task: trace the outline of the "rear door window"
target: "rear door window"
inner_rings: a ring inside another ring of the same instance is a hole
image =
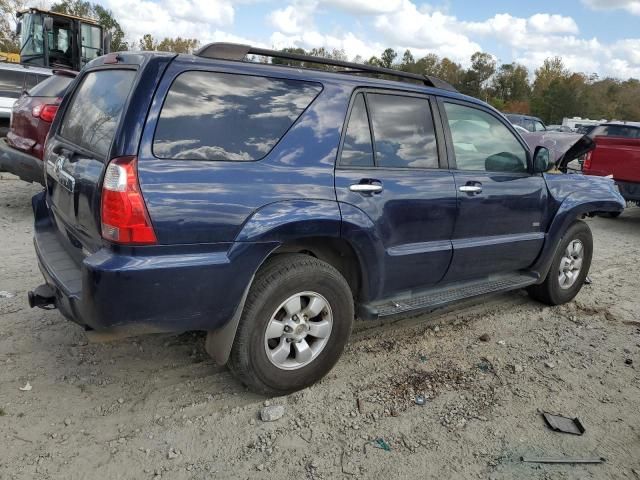
[[[28,93],[30,96],[53,97],[62,97],[64,94],[66,89],[73,79],[72,77],[63,75],[53,75],[39,83],[29,90]]]
[[[191,71],[180,74],[173,83],[166,97],[156,129],[153,147],[154,155],[160,158],[229,161],[253,161],[265,157],[321,91],[321,86],[316,83],[294,80],[200,71]]]
[[[438,168],[438,159],[436,139],[430,105],[428,99],[419,97],[372,93],[367,95],[367,102],[370,109],[377,166],[394,168],[403,167]]]
[[[107,155],[137,71],[131,70],[108,69],[88,73],[82,80],[66,110],[60,132],[62,137],[78,146],[103,156]]]

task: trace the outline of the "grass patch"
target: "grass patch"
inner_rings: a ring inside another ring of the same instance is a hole
[[[6,414],[6,411],[2,408],[0,406],[0,417],[3,416],[7,415]]]

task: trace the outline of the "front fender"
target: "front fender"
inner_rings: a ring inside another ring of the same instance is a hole
[[[607,178],[565,174],[561,175],[545,175],[551,198],[555,203],[555,212],[547,230],[545,244],[536,264],[531,269],[539,273],[541,281],[545,278],[555,255],[556,249],[568,228],[576,219],[588,214],[611,212],[621,212],[625,207],[626,203],[618,191],[613,181]]]

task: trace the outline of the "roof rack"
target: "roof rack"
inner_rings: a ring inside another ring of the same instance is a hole
[[[253,47],[252,46],[232,43],[215,42],[206,45],[195,51],[194,55],[206,58],[241,61],[248,55],[256,55],[268,57],[341,67],[348,69],[339,73],[368,74],[379,74],[391,76],[402,79],[408,79],[418,81],[428,86],[455,92],[458,92],[452,85],[436,77],[405,72],[393,69],[321,57],[293,53]]]

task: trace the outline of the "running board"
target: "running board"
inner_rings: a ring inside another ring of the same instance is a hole
[[[530,274],[516,274],[505,276],[495,276],[479,281],[467,282],[460,284],[437,287],[409,295],[370,304],[360,304],[358,310],[358,317],[367,320],[382,318],[435,309],[458,301],[483,295],[520,289],[532,285],[538,281],[538,276]]]

